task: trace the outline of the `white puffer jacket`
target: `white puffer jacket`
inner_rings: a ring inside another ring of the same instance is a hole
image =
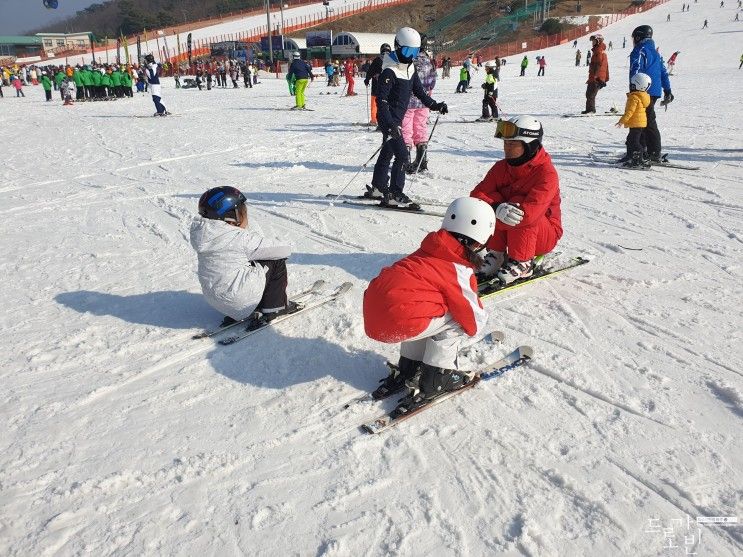
[[[219,220],[215,220],[196,217],[191,225],[190,234],[190,241],[198,256],[198,274],[203,293],[208,303],[218,311],[223,314],[239,320],[248,317],[255,309],[261,300],[266,282],[266,269],[253,261],[286,259],[291,253],[291,248],[268,240],[249,229],[242,229]]]

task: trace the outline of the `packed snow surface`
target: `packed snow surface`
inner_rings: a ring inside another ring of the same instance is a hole
[[[255,89],[177,90],[166,80],[162,100],[175,117],[145,118],[155,112],[150,97],[62,107],[57,95],[47,104],[40,87],[27,87],[25,100],[6,92],[0,104],[4,132],[0,214],[2,225],[2,367],[0,373],[0,554],[5,555],[517,555],[742,555],[741,524],[697,524],[697,517],[743,517],[743,340],[741,336],[743,234],[740,33],[733,11],[709,0],[682,14],[677,0],[606,29],[612,80],[597,96],[601,110],[624,105],[629,50],[620,44],[637,24],[651,23],[663,56],[681,50],[672,81],[675,101],[658,115],[665,149],[676,162],[701,166],[699,172],[658,168],[643,173],[594,164],[588,154],[604,150],[621,153],[626,132],[612,127],[617,117],[561,118],[584,108],[586,67],[575,68],[571,44],[539,52],[548,62],[546,77],[518,77],[517,56],[503,68],[499,100],[504,115],[531,113],[544,123],[546,148],[560,171],[565,232],[553,260],[585,255],[590,264],[486,301],[492,327],[507,334],[502,345],[478,344],[464,358],[474,368],[526,343],[536,349],[533,363],[460,395],[378,437],[362,433],[358,424],[394,406],[394,400],[342,410],[343,403],[375,387],[398,348],[365,338],[361,310],[363,289],[382,267],[415,250],[426,233],[439,228],[439,218],[329,204],[325,194],[339,192],[378,146],[381,135],[366,130],[365,87],[357,98],[317,94],[329,90],[320,80],[308,88],[308,112],[293,112],[285,81],[265,76]],[[251,226],[292,243],[290,290],[297,292],[319,278],[356,285],[345,298],[228,347],[190,336],[222,320],[202,299],[188,233],[199,195],[207,188],[230,184],[249,197]],[[450,103],[431,140],[429,172],[407,181],[408,195],[443,202],[468,194],[503,152],[492,125],[468,123],[480,114],[482,73],[475,73],[470,94],[454,95],[456,79],[440,80],[432,96]],[[345,192],[361,192],[371,176],[367,168]]]

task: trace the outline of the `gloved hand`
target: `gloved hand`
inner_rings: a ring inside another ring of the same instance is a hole
[[[487,84],[485,83],[484,82],[481,86],[481,88],[486,89],[487,89]]]
[[[489,250],[483,259],[483,263],[477,270],[478,274],[488,277],[494,276],[504,263],[505,257],[504,252],[501,252]]]
[[[436,111],[445,116],[448,112],[448,108],[445,102],[438,102],[436,103],[435,103],[429,107],[431,110]]]
[[[508,203],[501,203],[496,207],[495,212],[496,218],[505,224],[512,226],[518,225],[522,220],[524,215],[524,211],[514,204]]]
[[[401,132],[401,128],[398,126],[392,126],[389,131],[389,135],[393,138],[396,139],[400,139],[402,136]]]
[[[596,79],[596,83],[597,83],[599,89],[606,87],[607,83],[599,79]]]
[[[369,82],[366,78],[364,81],[365,86],[368,87],[369,87]]]
[[[663,99],[660,103],[661,106],[666,106],[671,103],[674,99],[674,96],[670,90],[666,90],[665,92],[664,90],[664,95]]]

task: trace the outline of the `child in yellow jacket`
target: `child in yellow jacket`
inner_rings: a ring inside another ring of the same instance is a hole
[[[627,167],[644,167],[650,165],[643,161],[643,146],[641,142],[643,131],[647,126],[647,117],[646,110],[650,103],[650,97],[647,92],[651,84],[651,79],[647,74],[637,73],[630,79],[630,91],[627,95],[627,100],[623,116],[614,126],[619,127],[627,127],[629,130],[626,142],[627,148],[627,155],[622,161]]]

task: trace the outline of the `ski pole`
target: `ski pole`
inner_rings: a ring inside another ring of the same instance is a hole
[[[380,146],[376,150],[369,158],[359,169],[357,172],[341,190],[333,197],[329,203],[329,206],[332,206],[343,193],[351,184],[356,178],[367,166],[377,155],[381,150],[389,139],[384,140]]]

